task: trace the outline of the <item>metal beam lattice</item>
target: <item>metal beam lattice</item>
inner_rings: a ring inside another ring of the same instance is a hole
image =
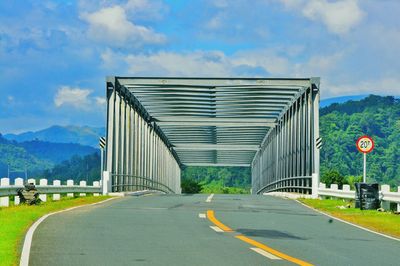
[[[155,78],[133,77],[111,77],[108,83],[107,169],[114,174],[113,187],[119,191],[129,183],[131,189],[134,183],[156,177],[158,183],[165,185],[175,192],[180,192],[179,184],[180,167],[184,165],[203,166],[250,166],[252,170],[252,186],[254,194],[270,191],[293,191],[309,193],[312,185],[311,176],[319,173],[319,154],[315,146],[315,140],[319,135],[318,120],[319,78],[303,79],[212,78]],[[139,176],[148,178],[137,180],[125,176]]]

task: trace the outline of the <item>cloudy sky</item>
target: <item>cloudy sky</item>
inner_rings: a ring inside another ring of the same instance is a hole
[[[0,1],[0,119],[0,133],[42,129],[53,124],[102,126],[105,121],[105,77],[113,75],[147,76],[288,77],[302,77],[321,76],[322,98],[373,93],[385,95],[400,95],[400,1],[396,0],[225,0],[196,1],[180,0],[128,0],[116,1],[94,0],[76,1],[23,0],[17,1]]]

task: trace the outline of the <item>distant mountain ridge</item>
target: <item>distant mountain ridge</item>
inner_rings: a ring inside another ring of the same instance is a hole
[[[348,96],[343,96],[330,98],[324,99],[320,101],[320,108],[323,108],[335,103],[337,104],[344,103],[351,100],[352,101],[358,101],[363,99],[367,97],[369,95],[352,95]]]
[[[0,177],[7,176],[8,170],[12,171],[10,177],[22,176],[24,171],[27,170],[30,177],[31,176],[40,173],[47,169],[52,169],[57,164],[69,159],[74,156],[84,156],[96,153],[100,150],[90,146],[86,146],[75,143],[53,143],[45,141],[35,140],[31,141],[19,142],[8,140],[4,138],[0,135]]]
[[[33,131],[26,132],[19,134],[5,134],[4,137],[9,140],[14,140],[18,142],[31,141],[37,140],[50,142],[57,143],[76,143],[80,144],[94,147],[98,147],[98,138],[105,135],[105,127],[74,126],[63,126],[55,125],[48,128],[42,130],[31,132]]]

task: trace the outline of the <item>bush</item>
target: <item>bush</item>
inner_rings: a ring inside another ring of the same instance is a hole
[[[321,182],[325,183],[328,187],[329,186],[332,184],[338,184],[339,188],[342,188],[343,184],[347,184],[348,183],[344,176],[343,176],[336,170],[329,170],[329,171],[324,173],[321,177]]]
[[[201,192],[202,187],[199,183],[192,179],[183,179],[181,183],[182,193],[192,194],[199,193]]]

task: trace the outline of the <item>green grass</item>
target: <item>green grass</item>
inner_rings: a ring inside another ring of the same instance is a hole
[[[389,235],[400,238],[400,215],[396,215],[390,212],[379,212],[375,210],[360,210],[354,208],[354,203],[350,202],[351,206],[351,208],[343,209],[339,209],[338,206],[344,206],[349,203],[349,202],[343,200],[335,199],[326,199],[322,200],[316,199],[300,199],[300,201],[307,205],[324,212],[333,216],[352,223],[359,225],[377,232],[383,233]]]
[[[63,198],[59,201],[50,201],[48,196],[48,201],[36,206],[29,206],[25,205],[6,207],[7,208],[0,207],[0,266],[18,265],[23,239],[26,232],[31,225],[39,218],[45,214],[64,209],[75,206],[98,202],[110,198],[107,196],[101,196],[97,197],[89,196],[88,197],[70,198]]]

